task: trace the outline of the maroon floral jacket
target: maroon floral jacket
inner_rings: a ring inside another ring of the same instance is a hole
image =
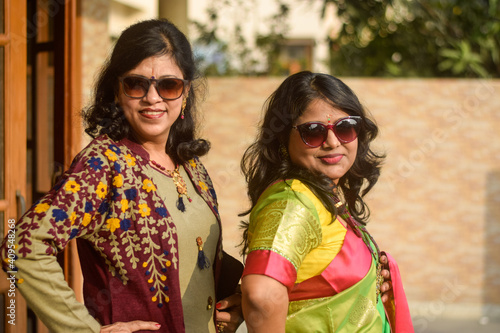
[[[80,329],[84,331],[96,331],[99,327],[92,316],[103,326],[117,321],[148,320],[159,322],[162,326],[161,332],[184,332],[181,298],[179,287],[177,242],[176,227],[163,201],[156,192],[156,185],[151,178],[151,170],[148,153],[139,145],[127,139],[115,142],[105,135],[95,139],[81,152],[76,156],[71,166],[62,179],[49,193],[31,207],[15,226],[15,247],[6,238],[0,250],[5,270],[16,277],[18,287],[37,314],[54,331],[76,332]],[[55,256],[59,252],[64,249],[71,239],[76,239],[84,278],[84,293],[86,309],[78,303],[65,283]],[[203,165],[195,158],[183,164],[198,192],[210,207],[220,223],[216,196],[210,179]],[[222,253],[220,237],[217,250],[215,270],[219,270]]]

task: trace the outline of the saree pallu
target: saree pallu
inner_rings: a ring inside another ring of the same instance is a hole
[[[309,333],[316,332],[320,333],[333,332],[343,333],[362,332],[378,332],[389,333],[391,331],[385,319],[384,309],[381,301],[374,301],[372,296],[376,294],[376,265],[372,264],[368,274],[359,282],[347,289],[333,296],[328,297],[295,301],[290,302],[286,324],[286,332],[295,333],[307,332]]]

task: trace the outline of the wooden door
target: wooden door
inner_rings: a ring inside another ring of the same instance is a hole
[[[2,239],[9,231],[26,206],[26,126],[27,122],[26,113],[26,59],[27,50],[25,22],[21,19],[26,17],[26,1],[0,0],[0,120],[0,235]],[[27,309],[23,298],[10,282],[7,275],[2,271],[0,275],[0,331],[7,332],[27,332]]]
[[[4,237],[26,208],[46,192],[60,173],[69,166],[72,158],[80,148],[81,131],[78,111],[80,107],[79,25],[77,1],[41,0],[0,0],[0,237]],[[48,332],[29,309],[19,292],[13,288],[4,272],[0,272],[0,332],[12,333],[17,332]],[[70,286],[80,286],[81,280],[75,246],[71,244],[60,259]]]

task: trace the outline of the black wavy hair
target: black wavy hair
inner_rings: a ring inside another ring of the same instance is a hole
[[[385,156],[371,151],[370,144],[378,134],[378,127],[367,115],[365,110],[352,90],[340,80],[330,75],[303,71],[288,77],[267,100],[264,107],[265,113],[256,141],[245,151],[241,163],[241,168],[248,184],[248,195],[251,202],[251,208],[239,216],[246,216],[256,204],[259,197],[269,185],[279,180],[298,179],[308,186],[332,214],[336,216],[335,202],[332,197],[335,185],[332,180],[322,174],[315,173],[292,163],[288,158],[284,158],[280,152],[281,146],[288,147],[290,133],[296,121],[304,112],[312,102],[319,99],[325,101],[349,115],[362,117],[362,123],[358,138],[358,146],[356,160],[347,173],[339,179],[337,186],[341,189],[350,212],[357,221],[365,225],[370,215],[369,209],[362,197],[370,191],[377,181],[380,175],[380,168]],[[243,222],[244,234],[243,239],[244,253],[248,244],[246,243],[248,227],[248,222]]]
[[[196,156],[203,156],[211,149],[208,141],[196,138],[197,94],[202,92],[205,84],[198,77],[190,43],[182,32],[173,24],[165,19],[152,19],[137,23],[124,30],[115,45],[112,53],[102,68],[94,88],[93,103],[81,112],[85,125],[85,132],[94,138],[100,135],[106,134],[115,141],[128,137],[132,137],[131,129],[120,106],[116,104],[115,99],[119,92],[119,79],[122,75],[138,66],[145,59],[153,56],[166,55],[170,54],[182,72],[184,79],[190,81],[191,87],[187,99],[184,119],[178,118],[171,127],[165,150],[177,165]],[[194,84],[195,80],[200,81],[195,88]]]

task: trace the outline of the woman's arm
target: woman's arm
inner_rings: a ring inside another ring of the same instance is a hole
[[[281,283],[274,279],[264,275],[252,274],[243,277],[241,286],[243,298],[242,299],[243,312],[248,331],[250,333],[269,332],[278,333],[285,332],[285,325],[289,301],[287,287]]]
[[[93,178],[106,179],[104,170],[88,171],[89,160],[84,157],[75,160],[74,167],[67,171],[59,183],[37,203],[29,209],[23,217],[17,222],[11,238],[6,238],[0,250],[1,259],[15,257],[10,261],[2,261],[4,271],[15,271],[16,285],[27,301],[30,306],[49,329],[58,332],[66,331],[83,332],[99,332],[101,326],[89,313],[87,309],[82,303],[78,302],[73,291],[66,282],[61,267],[57,261],[57,253],[63,250],[71,239],[77,237],[81,234],[91,233],[98,223],[93,217],[93,213],[105,199],[104,195],[88,194],[96,191],[97,186],[90,189],[88,185]],[[90,205],[97,208],[89,209]],[[11,249],[11,243],[16,245]]]

